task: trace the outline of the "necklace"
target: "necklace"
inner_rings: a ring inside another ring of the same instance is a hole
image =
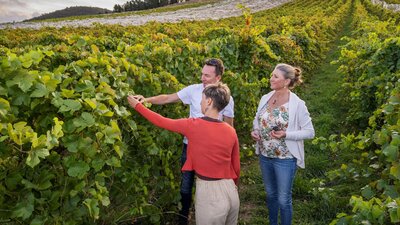
[[[278,101],[278,99],[281,100],[280,102],[282,102],[282,99],[284,99],[288,98],[288,94],[287,97],[285,93],[283,95],[282,93],[279,97],[274,94],[272,98],[271,97],[272,103],[272,105],[275,105]],[[272,99],[273,97],[273,101]]]

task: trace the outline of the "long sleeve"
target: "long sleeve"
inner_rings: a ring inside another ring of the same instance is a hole
[[[235,178],[234,181],[237,186],[239,180],[240,174],[240,159],[239,146],[239,142],[237,136],[236,139],[235,144],[234,144],[231,158],[232,162],[231,163],[235,172],[237,176],[236,180]]]
[[[175,132],[185,135],[187,135],[190,126],[189,121],[191,119],[170,119],[162,116],[148,109],[141,104],[137,104],[135,108],[135,110],[139,113],[145,118],[156,126]]]
[[[296,116],[297,116],[296,120],[297,124],[295,127],[299,128],[294,130],[288,131],[286,133],[286,139],[289,140],[295,140],[295,141],[299,140],[310,139],[314,137],[315,133],[310,115],[304,102],[303,101],[299,103],[297,112]]]

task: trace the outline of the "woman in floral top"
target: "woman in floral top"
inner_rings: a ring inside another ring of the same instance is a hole
[[[269,217],[270,225],[278,225],[278,212],[280,211],[281,225],[287,225],[291,224],[293,211],[292,206],[292,186],[297,166],[304,168],[304,139],[310,139],[314,137],[314,130],[309,113],[305,104],[298,96],[290,91],[294,87],[302,82],[300,69],[286,64],[278,64],[272,73],[270,80],[270,86],[273,91],[267,94],[262,97],[253,123],[253,130],[251,133],[252,138],[256,141],[256,152],[259,156],[260,162],[260,166],[267,195],[267,205],[269,212]]]

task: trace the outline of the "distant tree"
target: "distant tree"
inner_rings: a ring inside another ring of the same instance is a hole
[[[115,5],[114,6],[114,10],[112,11],[117,12],[123,12],[123,7],[121,5],[117,4]]]
[[[183,1],[181,0],[131,0],[121,5],[123,6],[118,5],[114,5],[114,12],[129,11],[135,11],[148,9],[160,7],[165,6],[169,4],[177,3],[179,1]]]

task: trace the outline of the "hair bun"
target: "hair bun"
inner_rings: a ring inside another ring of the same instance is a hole
[[[300,84],[303,83],[302,76],[302,70],[300,68],[296,67],[294,67],[295,74],[294,81],[298,86]]]
[[[302,73],[301,69],[297,67],[294,67],[295,72],[295,76],[298,77],[300,77]]]

